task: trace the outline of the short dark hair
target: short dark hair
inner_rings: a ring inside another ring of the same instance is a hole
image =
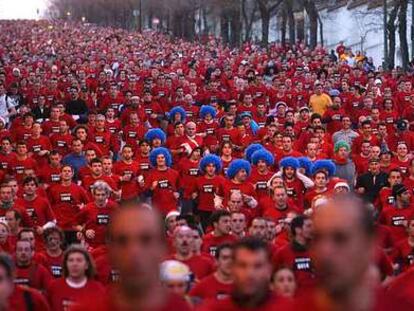
[[[34,236],[35,234],[35,233],[34,229],[30,228],[24,228],[20,231],[19,232],[17,238],[17,240],[21,240],[22,238],[23,233],[25,233],[30,232],[28,233],[33,233]]]
[[[223,243],[219,245],[218,244],[215,254],[215,258],[218,259],[220,257],[221,253],[224,249],[228,249],[233,250],[233,245],[230,243]]]
[[[236,255],[239,250],[244,249],[254,252],[264,251],[269,261],[271,260],[271,253],[267,242],[264,241],[255,237],[246,237],[239,240],[233,244],[233,259],[235,259]]]
[[[38,185],[38,181],[36,177],[30,176],[26,176],[28,177],[25,177],[23,181],[23,185],[30,184],[28,183],[34,182],[37,187]]]
[[[211,214],[210,221],[211,224],[219,222],[220,218],[227,216],[231,216],[231,213],[229,211],[225,210],[219,210],[215,211]]]
[[[95,275],[96,269],[95,271],[95,266],[91,256],[89,253],[83,246],[79,245],[72,245],[65,251],[63,259],[63,273],[64,277],[68,277],[69,273],[67,265],[67,261],[69,256],[74,253],[79,253],[83,255],[88,264],[88,269],[84,272],[88,279],[93,279]]]
[[[290,225],[290,229],[293,236],[296,236],[296,229],[298,228],[302,228],[305,222],[305,221],[309,219],[310,218],[304,215],[299,215],[295,217],[294,217],[291,222]]]
[[[57,233],[59,236],[63,245],[64,241],[64,234],[62,230],[58,227],[55,226],[53,227],[48,228],[43,231],[43,238],[46,243],[48,237],[52,234]]]

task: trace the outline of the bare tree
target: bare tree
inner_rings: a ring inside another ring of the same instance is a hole
[[[406,70],[407,70],[409,62],[409,51],[407,39],[407,18],[408,0],[399,0],[400,6],[398,17],[398,29],[400,45],[401,55],[402,65],[405,71]]]

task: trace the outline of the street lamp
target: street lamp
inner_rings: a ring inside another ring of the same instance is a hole
[[[68,10],[66,14],[69,18],[71,16],[71,12],[69,11]]]
[[[84,15],[81,19],[84,24],[86,20],[86,17]]]

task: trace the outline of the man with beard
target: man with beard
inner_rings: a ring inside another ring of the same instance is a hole
[[[276,296],[270,290],[270,282],[272,271],[272,267],[270,257],[270,252],[266,242],[250,237],[241,240],[233,246],[233,253],[232,272],[234,284],[234,290],[232,291],[231,296],[221,300],[207,302],[199,309],[205,311],[225,311],[248,310],[259,310],[263,311],[274,310],[285,310],[290,304],[282,298]]]
[[[395,301],[391,295],[380,288],[372,273],[372,268],[375,261],[376,246],[375,239],[375,228],[371,213],[365,204],[353,196],[339,196],[327,203],[324,207],[317,210],[314,219],[314,238],[311,251],[320,282],[319,286],[313,290],[306,291],[303,296],[297,298],[295,303],[294,310],[312,310],[316,311],[323,310],[393,310],[397,305],[399,310],[410,310],[403,301]]]

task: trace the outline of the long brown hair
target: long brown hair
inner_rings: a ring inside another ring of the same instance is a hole
[[[67,265],[68,258],[71,254],[75,253],[79,253],[83,255],[88,264],[88,268],[85,272],[85,274],[88,279],[92,279],[95,275],[96,274],[95,265],[92,258],[89,253],[83,246],[79,245],[72,245],[64,252],[63,265],[63,274],[65,278],[69,276],[69,273]]]

